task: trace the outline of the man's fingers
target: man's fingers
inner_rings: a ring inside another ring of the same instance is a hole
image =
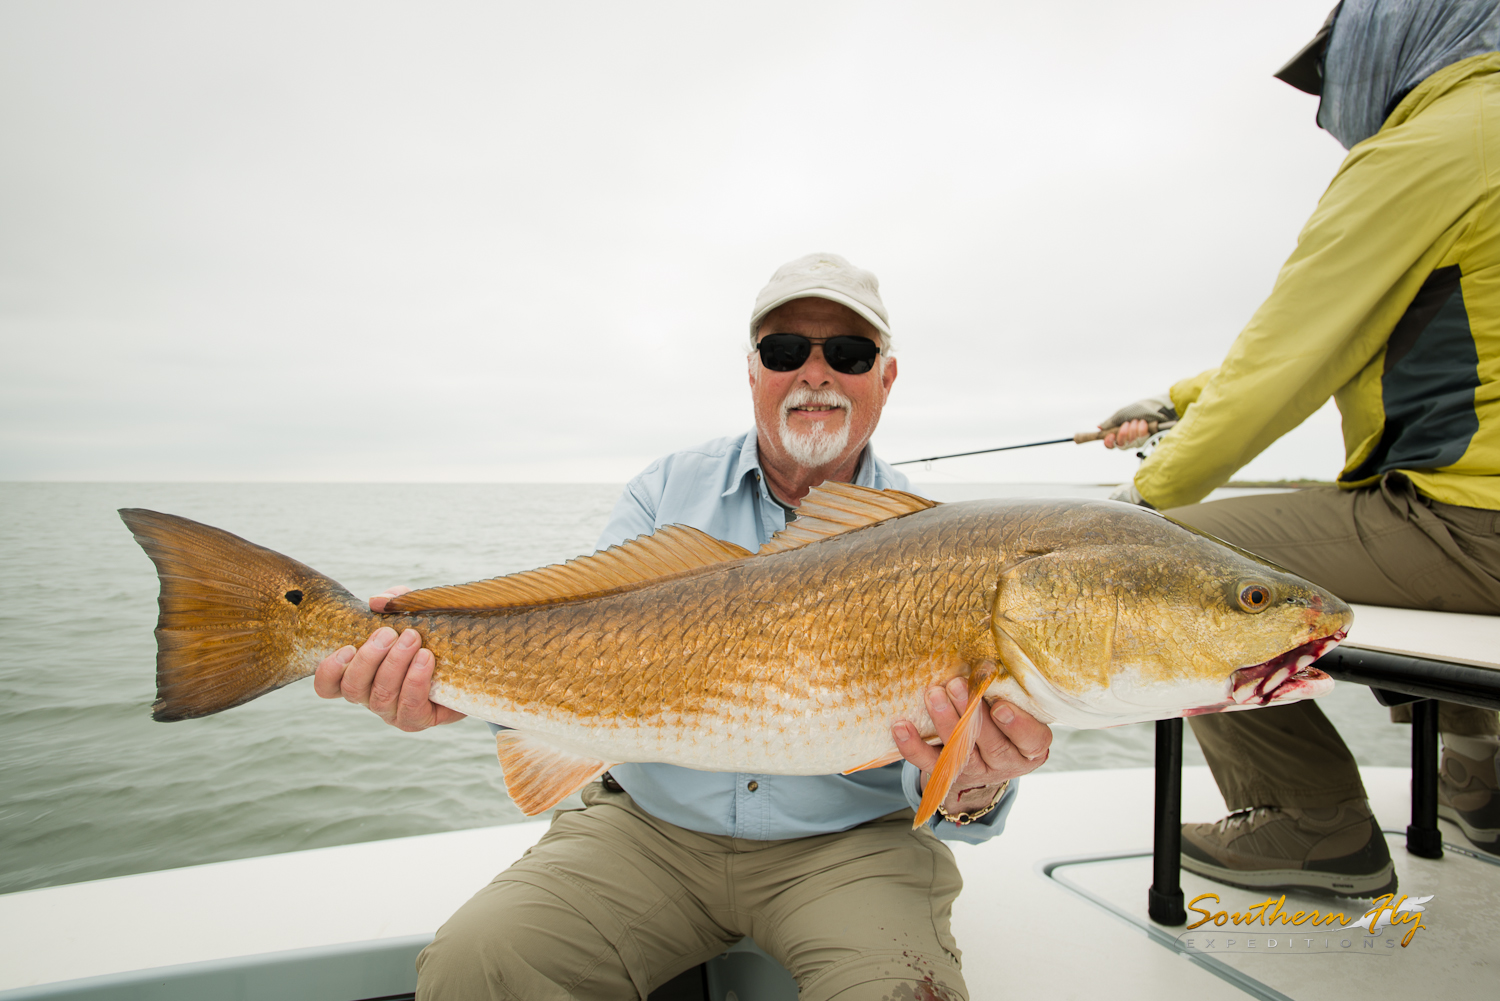
[[[926,706],[943,743],[950,742],[959,721],[969,702],[969,686],[966,678],[958,677],[949,680],[946,686],[930,688],[926,695]],[[978,718],[980,739],[988,738],[990,743],[997,744],[1004,740],[986,714],[981,713]],[[969,771],[982,766],[976,764],[972,757],[964,770]]]
[[[1026,774],[1046,761],[1052,737],[1050,728],[1013,704],[997,699],[976,719],[979,727],[974,749],[961,770],[962,782],[979,779],[994,785],[1005,778]],[[945,686],[934,686],[925,693],[924,700],[928,713],[943,744],[950,742],[969,697],[967,679],[955,677]],[[893,737],[902,756],[924,772],[931,772],[939,757],[941,746],[933,747],[920,739],[914,726],[905,720],[893,726]]]
[[[935,687],[929,690],[926,701],[929,715],[933,720],[943,744],[949,743],[960,719],[969,702],[968,683],[964,677],[951,679],[945,687]],[[960,785],[973,777],[987,774],[994,767],[990,758],[1003,758],[1003,748],[1008,747],[1007,741],[986,713],[980,712],[975,720],[979,729],[975,744],[959,771]],[[931,761],[935,764],[941,748],[931,749]],[[984,744],[992,749],[991,757],[984,754]],[[931,765],[923,769],[930,771]]]
[[[988,773],[1003,770],[1007,772],[1014,770],[1017,764],[1025,761],[1024,755],[1019,752],[996,724],[991,712],[983,712],[980,718],[979,731],[969,765],[970,771]]]
[[[1144,443],[1150,437],[1148,423],[1143,419],[1133,419],[1124,422],[1112,432],[1104,437],[1103,442],[1105,449],[1123,449],[1136,447]]]
[[[908,761],[924,772],[931,772],[938,760],[941,749],[930,745],[920,738],[915,727],[910,723],[904,720],[896,723],[893,727],[893,735],[898,750],[904,759]]]
[[[1000,731],[1022,756],[1032,761],[1044,760],[1048,754],[1053,735],[1049,727],[1009,702],[997,701],[989,713]]]
[[[969,686],[967,680],[961,676],[949,680],[946,686],[949,697],[955,711],[961,715],[967,707],[969,699]]]
[[[404,630],[385,655],[372,678],[367,705],[371,710],[389,721],[394,717],[408,671],[421,646],[421,636],[415,629]]]
[[[380,594],[368,599],[371,610],[377,613],[384,612],[388,599],[410,592],[412,588],[399,585],[390,588]]]
[[[421,648],[421,636],[415,629],[407,629],[399,635],[390,627],[380,627],[357,649],[347,645],[320,662],[314,673],[314,690],[323,698],[343,698],[352,703],[364,705],[388,723],[410,732],[463,719],[465,714],[430,701],[431,677],[435,662],[432,653]],[[370,599],[372,609],[386,599],[408,592],[410,588],[398,586]]]
[[[956,706],[949,690],[939,686],[933,686],[927,690],[925,697],[926,708],[941,741],[946,744],[950,740],[959,720],[963,706]],[[966,695],[963,704],[967,704]]]
[[[368,705],[371,684],[380,665],[397,639],[396,632],[388,627],[380,627],[358,649],[346,668],[340,681],[340,692],[347,701],[361,705]]]
[[[341,697],[341,684],[346,668],[357,652],[353,646],[345,646],[319,663],[314,676],[314,689],[318,696],[326,700]]]
[[[1003,737],[985,712],[977,711],[973,721],[977,728],[975,744],[960,770],[960,779],[964,780],[988,772],[992,766],[984,753],[985,743],[998,748],[1004,741]],[[961,677],[952,679],[947,683],[946,691],[956,717],[961,717],[969,702],[969,686],[966,679]]]
[[[422,729],[435,724],[440,708],[430,701],[431,674],[434,664],[433,654],[425,649],[419,649],[413,657],[410,668],[405,674],[393,722],[396,727],[409,732]]]
[[[430,699],[431,676],[435,665],[435,660],[430,650],[420,649],[414,657],[410,668],[407,673],[393,724],[409,733],[433,726],[451,723],[465,718],[466,714],[451,708],[433,703]]]

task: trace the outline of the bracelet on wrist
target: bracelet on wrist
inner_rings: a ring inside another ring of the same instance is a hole
[[[1011,781],[1007,779],[1000,784],[991,802],[982,808],[974,811],[967,811],[951,814],[940,804],[936,812],[945,820],[959,826],[964,826],[972,823],[987,815],[995,809],[1003,798]]]

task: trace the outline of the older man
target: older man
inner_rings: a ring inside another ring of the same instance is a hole
[[[961,878],[942,839],[978,842],[999,832],[1015,796],[1012,780],[1045,762],[1051,731],[1015,707],[997,701],[982,718],[982,733],[963,773],[930,826],[912,831],[913,810],[938,755],[905,720],[893,726],[893,738],[906,762],[848,775],[796,776],[702,772],[653,762],[621,765],[583,793],[584,810],[559,813],[542,841],[454,914],[419,960],[419,996],[545,999],[645,997],[655,987],[748,934],[794,973],[803,999],[912,997],[967,998],[949,925]],[[876,277],[835,255],[813,254],[779,268],[753,307],[748,365],[756,428],[660,458],[627,485],[599,541],[600,549],[678,522],[754,550],[785,526],[811,488],[828,479],[879,488],[909,486],[868,445],[898,372]],[[385,628],[357,651],[347,647],[318,667],[318,694],[363,703],[391,724],[411,731],[459,717],[427,699],[432,660],[413,631],[399,637]],[[965,685],[929,691],[926,706],[942,738],[948,739],[967,700]]]

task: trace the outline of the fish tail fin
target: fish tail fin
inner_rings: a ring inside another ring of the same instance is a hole
[[[298,619],[333,602],[361,610],[352,595],[331,579],[294,560],[221,530],[180,517],[141,509],[121,509],[119,515],[155,565],[160,581],[156,696],[152,718],[161,722],[206,716],[237,706],[313,673],[320,655],[299,639]]]
[[[913,824],[915,829],[928,821],[947,797],[974,748],[981,725],[980,710],[987,705],[982,696],[993,678],[995,671],[994,665],[986,665],[970,675],[969,683],[969,700],[949,741],[944,745],[932,774],[926,784]]]

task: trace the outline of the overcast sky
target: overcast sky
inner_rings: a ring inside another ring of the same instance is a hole
[[[890,460],[1048,438],[1087,429],[1121,405],[1216,363],[1267,291],[1344,151],[1312,122],[1317,102],[1270,77],[1320,26],[1331,0],[1141,0],[932,2],[334,3],[6,0],[0,21],[0,480],[300,480],[623,481],[656,455],[750,426],[743,339],[753,296],[780,262],[813,251],[839,252],[881,277],[901,370],[874,444]],[[1133,471],[1134,458],[1073,444],[937,464],[927,479],[1112,483]],[[1246,477],[1331,476],[1342,464],[1336,413],[1329,406],[1245,470]]]

